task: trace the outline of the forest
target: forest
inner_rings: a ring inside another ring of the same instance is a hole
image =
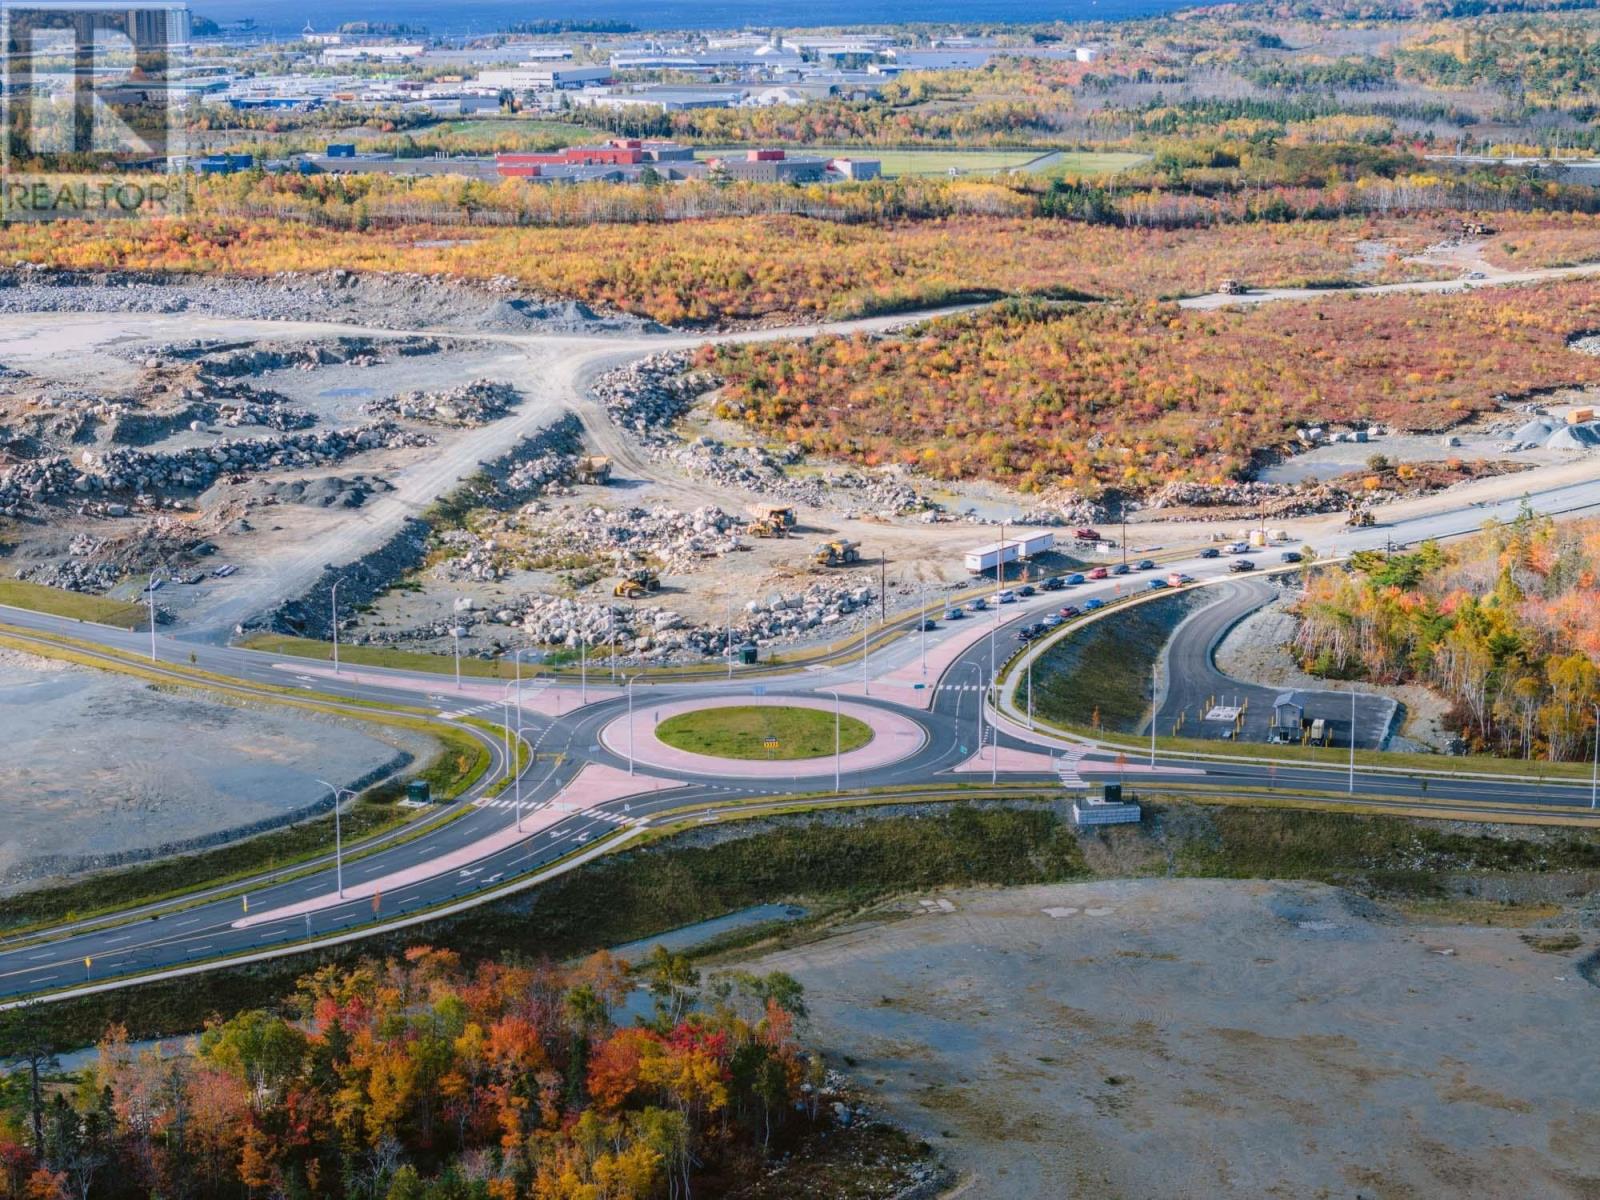
[[[1381,683],[1419,682],[1438,690],[1451,704],[1450,720],[1468,749],[1519,758],[1567,762],[1594,754],[1600,696],[1600,522],[1592,519],[1561,524],[1525,508],[1519,518],[1447,547],[1429,542],[1408,553],[1355,555],[1350,569],[1315,572],[1299,609],[1300,623],[1294,647],[1308,670],[1330,677],[1365,679]]]
[[[722,1194],[759,1175],[774,1158],[831,1121],[823,1062],[797,1039],[805,1008],[800,985],[788,976],[733,973],[708,978],[662,947],[635,970],[602,951],[572,968],[487,961],[469,968],[451,951],[415,946],[399,958],[317,969],[280,1010],[262,1008],[212,1020],[187,1053],[135,1048],[113,1027],[74,1088],[50,1083],[48,1052],[29,1050],[16,1013],[7,1032],[24,1065],[0,1082],[0,1196],[31,1200],[114,1200],[125,1197],[359,1197],[386,1200],[685,1200],[697,1194]],[[650,997],[649,1013],[628,1024],[618,1019],[636,984]]]
[[[1600,284],[1577,282],[1458,295],[1388,294],[1203,311],[1156,303],[1106,306],[1017,301],[928,323],[898,338],[825,336],[805,343],[765,342],[706,349],[700,361],[726,379],[718,411],[768,438],[798,442],[810,451],[870,465],[902,462],[938,479],[985,478],[1033,490],[1066,486],[1091,496],[1110,486],[1141,493],[1176,479],[1219,482],[1245,474],[1261,451],[1290,444],[1296,426],[1378,424],[1409,431],[1442,430],[1496,405],[1498,395],[1516,396],[1559,385],[1600,382],[1600,358],[1567,349],[1570,336],[1600,325]]]

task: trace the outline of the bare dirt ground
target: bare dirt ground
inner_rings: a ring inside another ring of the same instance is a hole
[[[807,947],[764,956],[750,969],[789,971],[805,985],[814,1036],[881,1096],[883,1109],[939,1148],[962,1177],[952,1196],[975,1200],[1044,1196],[1093,1200],[1357,1197],[1379,1200],[1468,1195],[1485,1200],[1595,1196],[1600,1188],[1600,1085],[1572,1057],[1600,1033],[1600,1008],[1573,960],[1587,951],[1541,952],[1511,929],[1414,926],[1348,893],[1318,884],[1140,880],[940,894],[906,902],[901,919],[861,924]]]
[[[34,880],[153,855],[161,848],[198,840],[225,840],[229,833],[305,811],[326,796],[318,776],[344,786],[362,786],[436,753],[436,745],[426,736],[319,717],[299,717],[285,709],[240,707],[211,700],[199,693],[158,690],[134,680],[0,649],[0,727],[5,731],[0,763],[0,892],[13,891]],[[180,730],[186,752],[173,754],[174,732]]]

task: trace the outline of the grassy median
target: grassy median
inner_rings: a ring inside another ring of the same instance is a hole
[[[146,622],[149,610],[142,604],[115,600],[16,580],[0,580],[0,604],[75,620],[92,622],[133,630]]]
[[[732,759],[763,759],[786,760],[813,758],[835,753],[835,714],[830,711],[800,707],[751,705],[707,708],[670,717],[655,727],[655,736],[663,743],[688,752]],[[873,739],[870,727],[856,718],[840,716],[838,724],[838,748],[842,753],[858,749]]]

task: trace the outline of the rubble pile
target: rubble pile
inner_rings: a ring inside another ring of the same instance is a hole
[[[369,414],[396,417],[455,427],[470,427],[488,424],[509,412],[521,399],[516,389],[506,384],[484,379],[479,379],[442,392],[408,392],[369,402],[362,409]]]
[[[195,556],[214,552],[215,547],[199,538],[190,524],[168,516],[157,516],[118,536],[103,539],[80,531],[69,542],[66,557],[55,562],[37,564],[17,570],[17,579],[78,592],[104,594],[125,577],[154,569],[158,577],[192,583],[204,577],[201,573],[183,569],[182,564]]]
[[[351,639],[360,644],[410,643],[448,636],[456,625],[469,629],[486,624],[519,629],[527,640],[538,645],[573,648],[580,646],[609,647],[614,638],[618,653],[635,663],[715,657],[726,654],[731,640],[729,627],[695,627],[674,610],[654,605],[613,602],[589,603],[542,594],[517,598],[491,611],[465,607],[452,620],[410,629],[367,629]],[[765,645],[794,640],[822,627],[845,627],[852,615],[877,614],[877,592],[869,586],[823,581],[791,594],[776,594],[763,601],[748,602],[744,616],[730,627],[733,648],[748,642]]]
[[[747,523],[715,506],[703,506],[688,513],[664,505],[648,508],[630,507],[608,510],[601,508],[565,509],[556,514],[553,522],[540,528],[537,539],[546,549],[581,553],[618,555],[631,561],[647,561],[667,573],[683,573],[693,570],[700,560],[722,557],[744,547],[742,535]]]
[[[386,421],[351,429],[295,434],[275,439],[224,439],[206,447],[157,452],[120,448],[99,455],[85,451],[77,467],[64,454],[17,464],[0,473],[0,511],[15,516],[31,503],[51,500],[73,493],[117,493],[155,488],[203,489],[224,474],[326,465],[367,449],[430,446],[432,439]]]
[[[329,365],[373,366],[388,355],[419,356],[437,353],[446,348],[439,340],[429,337],[390,339],[340,337],[316,342],[252,343],[205,355],[201,361],[201,374],[216,378],[255,376],[268,371],[289,369],[310,370]]]
[[[1026,511],[1014,520],[1020,525],[1046,527],[1075,527],[1092,526],[1106,519],[1106,513],[1102,506],[1096,504],[1077,493],[1065,493]]]
[[[70,557],[55,563],[39,564],[21,569],[17,573],[18,580],[81,593],[102,594],[108,591],[120,581],[122,573],[112,562]]]
[[[868,473],[849,469],[803,479],[791,478],[784,468],[802,461],[805,452],[793,443],[777,456],[758,446],[731,446],[707,434],[686,441],[672,428],[701,395],[721,385],[721,379],[707,372],[688,371],[693,356],[685,351],[656,354],[603,374],[592,387],[593,394],[603,402],[613,422],[635,435],[652,458],[717,486],[766,495],[792,503],[814,506],[840,505],[846,518],[868,513],[886,516],[937,511],[942,507],[922,496],[901,468]]]

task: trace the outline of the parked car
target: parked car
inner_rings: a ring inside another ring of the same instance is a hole
[[[1043,582],[1042,587],[1044,591],[1057,591],[1062,589],[1065,585],[1062,577],[1050,577]]]
[[[1220,550],[1214,546],[1208,546],[1201,550],[1199,557],[1203,559],[1215,559],[1220,557]]]
[[[1063,619],[1075,618],[1081,614],[1083,610],[1075,605],[1069,605],[1062,607],[1059,611],[1059,617]]]
[[[1031,585],[1026,584],[1017,589],[1018,595],[1025,598],[1036,596],[1037,590]]]
[[[1053,613],[1046,616],[1043,620],[1042,624],[1048,629],[1053,629],[1058,627],[1064,623],[1065,618],[1058,613]]]
[[[959,607],[955,607],[948,610],[943,618],[947,621],[952,621],[959,620],[964,618],[964,613]]]
[[[1000,592],[997,598],[999,604],[1008,604],[1016,602],[1017,596],[1015,592],[1009,588]]]
[[[1291,550],[1282,552],[1280,556],[1281,560],[1285,563],[1299,563],[1303,561],[1303,553]]]
[[[1136,570],[1143,571],[1153,570],[1156,565],[1153,560],[1147,559],[1142,559],[1137,563]]]
[[[1109,574],[1108,568],[1102,566],[1098,566],[1087,573],[1090,580],[1103,580],[1107,578]]]
[[[1244,558],[1239,558],[1230,565],[1230,570],[1235,573],[1243,573],[1251,571],[1255,569],[1255,564],[1252,559]]]
[[[1084,612],[1092,612],[1105,607],[1106,601],[1098,597],[1087,600],[1083,606]]]
[[[1117,563],[1111,570],[1110,574],[1114,576],[1123,576],[1128,574],[1131,569],[1127,563]]]
[[[1085,576],[1082,574],[1074,573],[1066,577],[1066,583],[1070,586],[1079,586],[1085,583]]]

